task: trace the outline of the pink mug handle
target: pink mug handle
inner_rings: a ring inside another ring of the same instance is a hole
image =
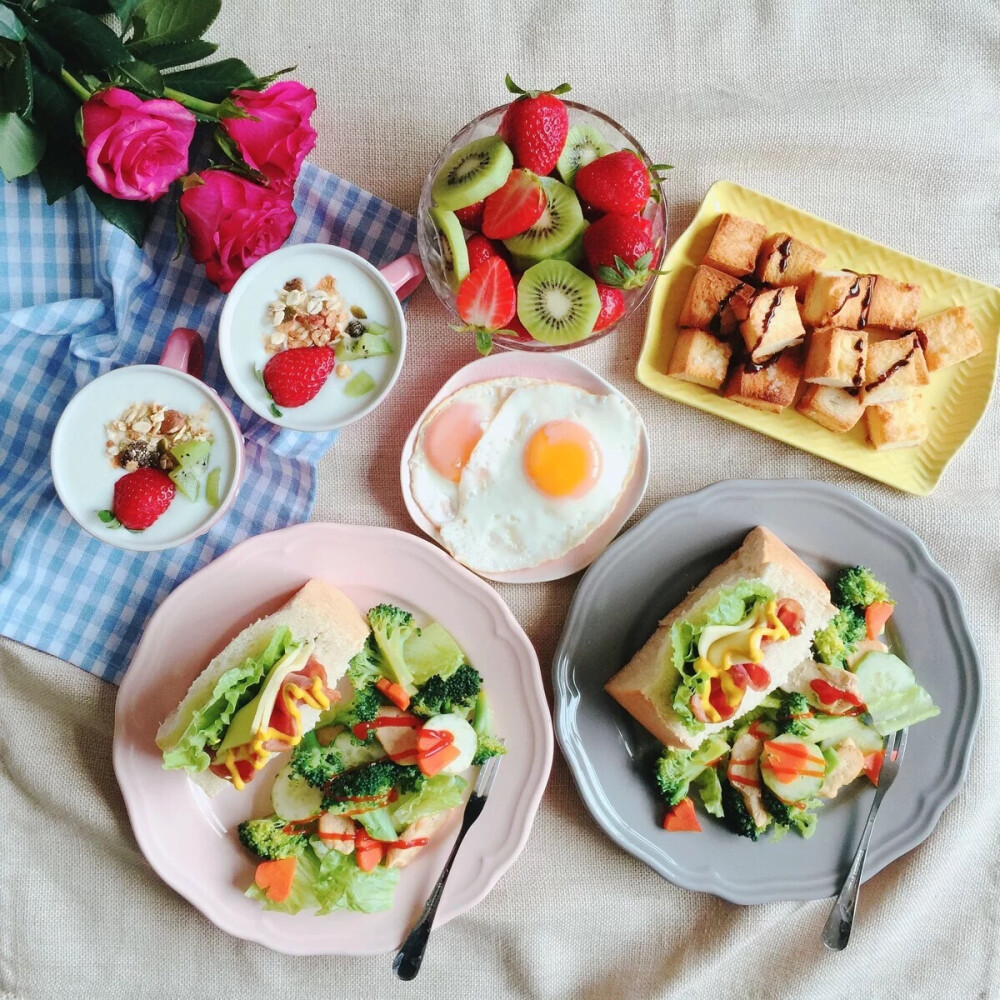
[[[380,269],[380,273],[401,301],[414,291],[425,277],[425,272],[420,258],[411,252],[391,262]]]
[[[204,341],[196,330],[188,328],[176,328],[170,334],[158,364],[180,371],[189,373],[198,379],[202,379],[205,353]]]

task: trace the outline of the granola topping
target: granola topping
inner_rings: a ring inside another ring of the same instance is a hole
[[[207,426],[205,409],[196,414],[186,414],[154,402],[134,402],[119,417],[105,425],[106,453],[112,466],[131,472],[141,467],[157,467],[169,472],[176,464],[169,452],[170,447],[185,441],[211,441],[212,437]]]
[[[344,335],[352,318],[351,311],[337,290],[335,277],[326,274],[313,289],[307,289],[302,278],[293,278],[286,282],[275,300],[268,304],[267,317],[273,329],[265,337],[265,350],[270,355],[289,349],[313,346],[332,346]]]

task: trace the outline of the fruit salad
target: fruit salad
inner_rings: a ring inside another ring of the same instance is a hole
[[[111,507],[97,512],[101,522],[110,529],[123,527],[132,532],[142,531],[152,526],[169,507],[178,492],[189,502],[196,502],[203,496],[212,507],[218,507],[221,469],[209,467],[213,441],[204,413],[188,414],[155,402],[133,402],[119,417],[105,424],[106,453],[113,467],[126,473],[115,482]]]
[[[331,374],[345,382],[344,391],[348,396],[359,397],[373,390],[377,384],[368,372],[354,370],[352,363],[393,352],[386,327],[369,319],[359,306],[349,306],[338,292],[336,278],[326,274],[310,289],[300,276],[288,279],[267,309],[268,330],[263,336],[265,350],[271,357],[257,374],[269,398],[272,415],[281,418],[281,407],[292,408],[303,406],[319,394]]]
[[[482,116],[457,135],[428,179],[421,198],[419,240],[426,270],[439,296],[462,320],[457,329],[474,333],[479,351],[488,354],[496,337],[506,346],[552,350],[578,344],[611,329],[644,295],[661,257],[665,223],[658,171],[667,167],[652,165],[635,142],[608,119],[586,108],[560,98],[570,87],[565,84],[551,91],[523,91],[508,76],[506,84],[515,97],[511,104]]]

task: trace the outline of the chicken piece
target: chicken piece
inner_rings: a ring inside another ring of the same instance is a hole
[[[401,764],[416,764],[418,728],[409,726],[382,726],[375,729],[376,737],[389,757],[395,762]],[[410,714],[392,706],[381,706],[377,714],[377,718],[406,716]]]
[[[321,839],[334,850],[345,855],[353,853],[355,846],[355,823],[351,818],[343,814],[323,813],[320,818],[318,826]],[[324,839],[323,835],[328,835],[332,839]]]
[[[432,815],[419,818],[408,826],[399,837],[400,841],[430,840],[447,822],[454,810],[449,809]],[[386,868],[403,868],[412,862],[425,844],[406,848],[394,847],[389,849],[386,856]]]
[[[733,745],[727,768],[727,776],[730,782],[739,792],[747,809],[758,828],[765,828],[770,821],[770,817],[763,805],[760,788],[761,780],[759,761],[763,746],[763,740],[749,731],[738,738]]]
[[[807,660],[797,668],[786,685],[786,689],[801,693],[812,706],[829,715],[845,715],[856,711],[863,703],[863,697],[857,677],[849,671],[839,667],[825,664],[812,660]],[[848,696],[827,701],[822,697],[817,688],[825,695],[830,695],[824,684]],[[814,687],[813,682],[821,682]]]
[[[837,758],[836,764],[826,777],[818,793],[819,797],[826,799],[834,799],[841,788],[853,782],[862,772],[864,768],[864,755],[849,737],[833,748]]]

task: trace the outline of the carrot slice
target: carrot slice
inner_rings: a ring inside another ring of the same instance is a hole
[[[257,867],[255,873],[255,883],[264,890],[268,899],[274,902],[284,902],[290,894],[297,866],[297,858],[293,856],[280,859],[261,862]]]
[[[376,683],[376,688],[396,707],[403,711],[409,707],[411,699],[410,696],[400,684],[390,681],[386,678],[380,678]]]
[[[865,618],[868,640],[875,640],[882,634],[886,623],[893,613],[894,605],[888,602],[874,602],[865,609]]]
[[[885,750],[879,750],[871,753],[864,756],[863,767],[864,772],[873,785],[878,785],[879,777],[885,754]]]
[[[693,801],[690,797],[686,797],[667,811],[663,824],[664,829],[671,832],[701,832],[702,828],[695,812]]]
[[[455,745],[446,745],[426,753],[418,753],[417,762],[422,773],[428,777],[432,777],[460,756],[460,751]]]
[[[371,837],[359,825],[355,834],[355,857],[358,867],[365,872],[370,872],[383,860],[385,849],[383,843]]]

